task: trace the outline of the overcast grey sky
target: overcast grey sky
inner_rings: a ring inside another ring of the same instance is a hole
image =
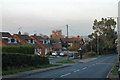
[[[91,33],[92,31],[92,26],[94,19],[101,19],[102,17],[106,17],[111,16],[116,17],[118,14],[118,1],[120,1],[120,0],[3,0],[2,5],[3,3],[2,9],[3,7],[2,14],[2,21],[3,28],[2,26],[2,31],[8,31],[13,34],[13,33],[17,33],[19,27],[22,27],[21,31],[24,33],[25,32],[29,32],[27,33],[33,34],[34,32],[49,35],[53,29],[61,29],[63,30],[63,34],[66,35],[66,24],[69,24],[70,28],[69,30],[69,34],[70,36],[83,35],[87,35]]]

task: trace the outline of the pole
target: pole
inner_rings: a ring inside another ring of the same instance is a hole
[[[69,60],[68,49],[68,24],[66,25],[67,29],[67,60]]]
[[[99,39],[97,34],[97,53],[99,56]]]

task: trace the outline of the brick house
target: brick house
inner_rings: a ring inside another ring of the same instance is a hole
[[[42,47],[41,53],[43,54],[41,55],[45,55],[49,52],[52,51],[53,48],[51,44],[50,43],[50,39],[48,37],[38,36],[35,34],[33,35],[31,35],[30,38],[35,40],[35,44],[36,43]]]
[[[76,36],[78,37],[67,38],[69,39],[65,38],[62,38],[60,39],[62,44],[62,47],[66,47],[68,41],[68,43],[69,47],[73,47],[71,46],[76,45],[79,47],[83,47],[82,46],[84,43],[84,41],[82,37]]]
[[[8,32],[0,32],[1,39],[0,42],[0,46],[12,46],[15,45],[13,46],[21,45],[21,43],[17,40],[18,39],[14,37]]]
[[[17,39],[18,41],[19,42],[23,45],[33,44],[35,49],[34,54],[38,55],[42,55],[41,51],[42,49],[42,47],[35,42],[35,40],[30,38],[30,36],[26,35],[22,35],[21,32],[18,32],[18,34],[14,34],[13,37]]]

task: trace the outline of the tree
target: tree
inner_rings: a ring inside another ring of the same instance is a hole
[[[95,20],[97,19],[94,20],[93,27],[92,27],[94,31],[92,34],[88,35],[89,38],[93,40],[91,41],[92,43],[94,53],[95,52],[97,52],[97,39],[99,42],[99,50],[100,54],[115,53],[116,51],[116,47],[117,49],[115,41],[117,38],[117,32],[115,31],[116,25],[116,21],[114,19],[110,18],[110,19],[103,18],[99,21]],[[90,42],[87,46],[88,49],[91,49],[89,48],[90,46]]]
[[[79,48],[80,47],[74,44],[70,47],[69,46],[69,50],[72,51],[77,51]]]

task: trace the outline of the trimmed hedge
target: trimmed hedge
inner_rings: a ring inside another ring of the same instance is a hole
[[[4,54],[6,53],[2,54],[2,69],[4,70],[15,69],[19,69],[20,68],[32,66],[37,67],[39,65],[45,65],[49,64],[49,59],[48,58],[43,56],[33,55],[19,54]]]
[[[2,48],[2,52],[5,53],[19,53],[30,54],[34,54],[34,46],[32,45],[22,45],[18,46],[3,46]]]

